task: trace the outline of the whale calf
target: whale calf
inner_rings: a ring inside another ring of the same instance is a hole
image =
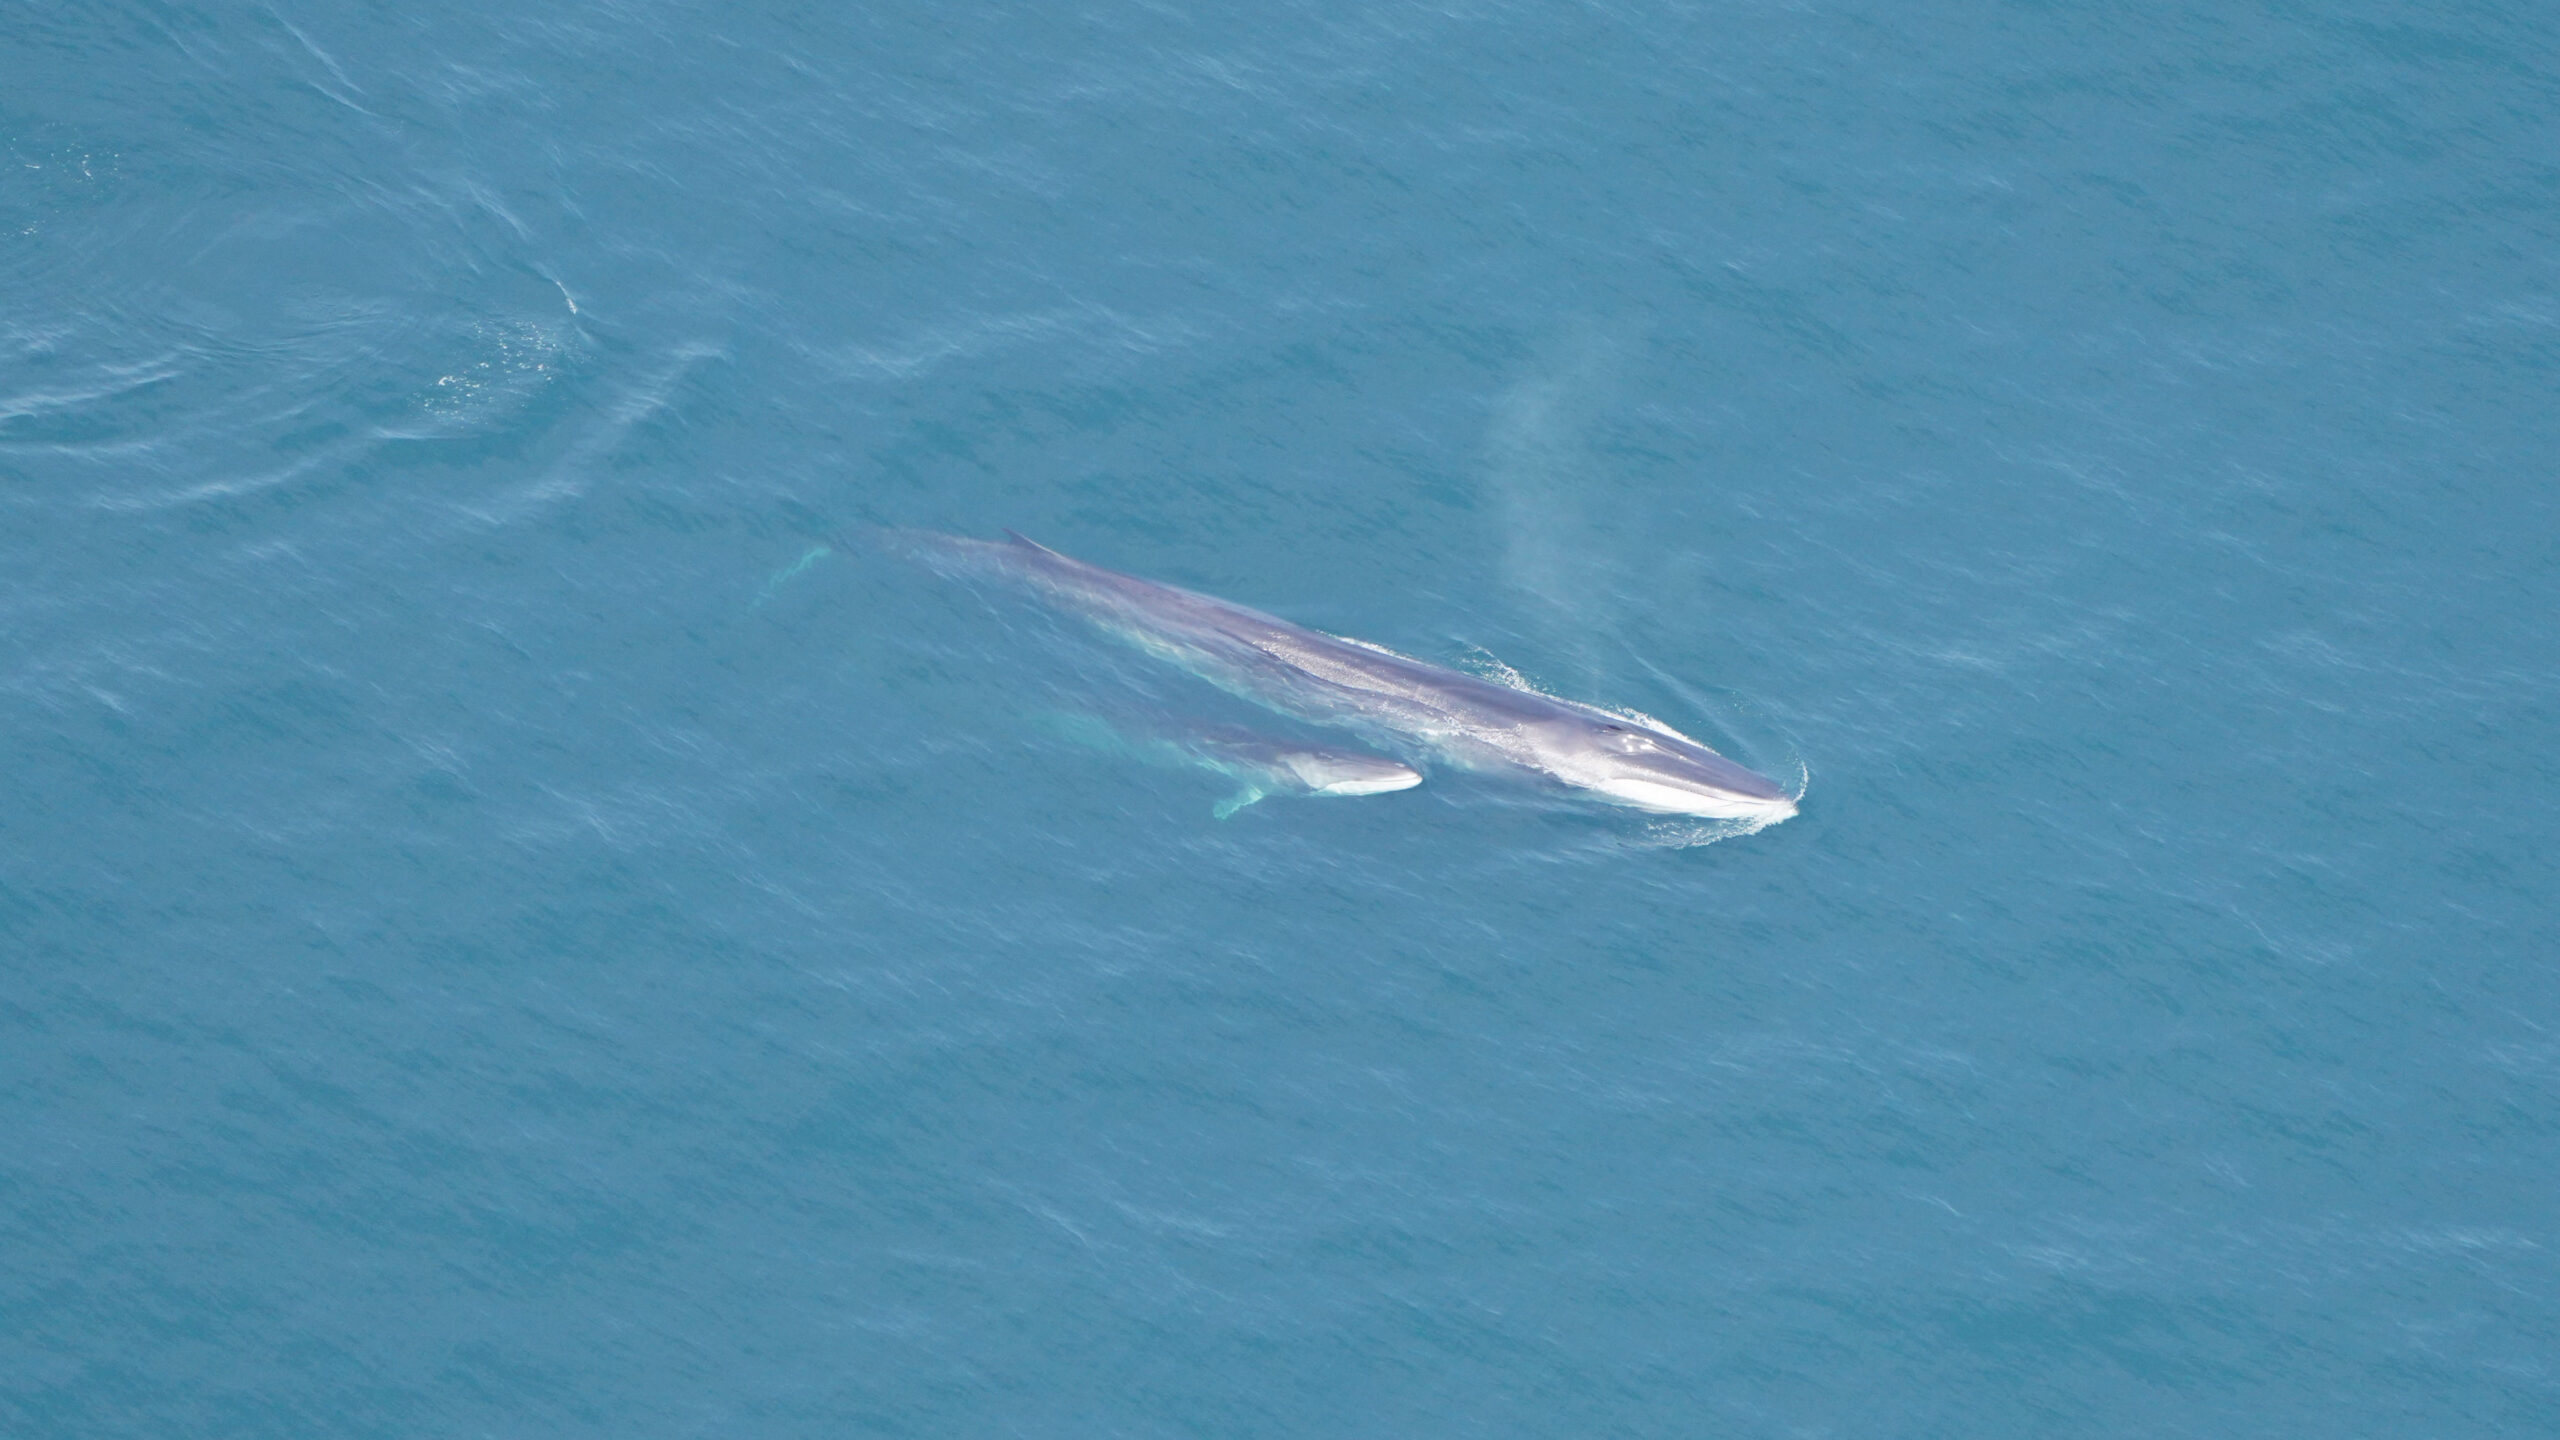
[[[1220,819],[1270,794],[1294,794],[1317,797],[1353,797],[1396,792],[1420,785],[1424,776],[1412,767],[1390,759],[1339,749],[1278,741],[1240,730],[1219,730],[1171,740],[1210,767],[1242,781],[1244,789],[1215,808]]]
[[[1380,756],[1270,737],[1232,726],[1168,728],[1157,724],[1135,733],[1088,715],[1059,716],[1065,734],[1082,743],[1135,756],[1151,763],[1200,768],[1236,781],[1242,788],[1216,805],[1212,813],[1222,820],[1268,796],[1349,797],[1391,793],[1419,786],[1424,776],[1409,765]]]
[[[1345,728],[1387,749],[1410,749],[1464,768],[1527,775],[1641,811],[1740,821],[1764,827],[1797,814],[1797,801],[1776,783],[1657,721],[1503,685],[1360,641],[1318,632],[1225,600],[1109,570],[1068,557],[1010,531],[1006,543],[900,531],[927,556],[1014,578],[1106,631],[1239,696],[1308,723]]]

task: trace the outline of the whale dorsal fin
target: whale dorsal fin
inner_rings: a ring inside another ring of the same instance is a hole
[[[1033,540],[1016,530],[1006,527],[1002,531],[1012,542],[1044,555],[1063,558],[1059,553]]]

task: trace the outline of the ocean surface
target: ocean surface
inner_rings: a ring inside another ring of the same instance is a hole
[[[2526,0],[2191,4],[1505,3],[1209,5],[38,3],[0,12],[0,1423],[14,1437],[2439,1437],[2560,1435],[2560,11]],[[1074,725],[1263,726],[1318,740],[1038,605],[840,541],[879,524],[1046,545],[1412,654],[1655,716],[1804,791],[1800,817],[1739,837],[1443,767],[1403,794],[1266,801],[1221,821],[1222,778],[1078,741]]]

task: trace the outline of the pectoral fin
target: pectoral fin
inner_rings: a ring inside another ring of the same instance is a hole
[[[1236,794],[1217,803],[1213,808],[1213,815],[1220,820],[1228,819],[1241,810],[1259,801],[1268,793],[1259,787],[1248,786]]]

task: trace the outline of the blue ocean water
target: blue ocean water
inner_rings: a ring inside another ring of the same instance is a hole
[[[2532,3],[1159,6],[152,4],[25,4],[0,19],[0,1430],[12,1436],[2442,1436],[2560,1434],[2560,979],[2554,976],[2560,569],[2560,17]],[[1676,825],[1448,772],[1407,793],[1210,813],[1220,782],[1059,739],[1059,709],[1252,721],[1252,711],[1014,598],[828,543],[859,524],[1030,535],[1092,561],[1672,722],[1807,790],[1798,819],[1711,845]]]

